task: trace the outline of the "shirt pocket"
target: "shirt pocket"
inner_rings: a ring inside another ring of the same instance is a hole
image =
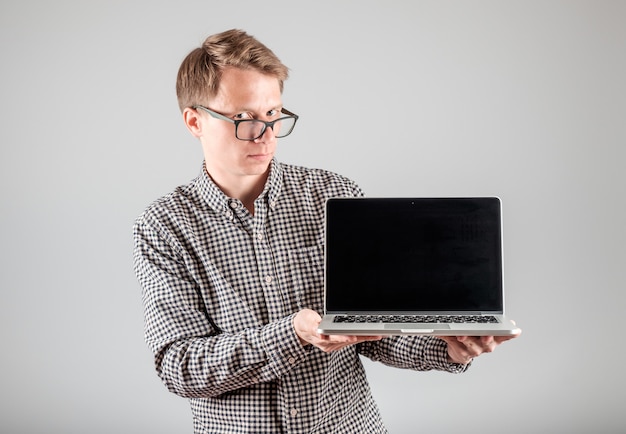
[[[322,245],[314,246],[288,251],[289,267],[297,305],[297,309],[311,309],[319,313],[323,312],[324,287],[323,283],[324,277],[324,249]]]

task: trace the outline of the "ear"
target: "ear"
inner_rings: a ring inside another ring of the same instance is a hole
[[[202,134],[202,120],[197,110],[188,107],[184,109],[183,114],[183,119],[185,124],[187,128],[194,137],[199,138]]]

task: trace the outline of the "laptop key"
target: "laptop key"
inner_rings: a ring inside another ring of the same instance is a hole
[[[333,322],[342,323],[429,323],[497,323],[497,319],[493,316],[473,315],[336,315]]]

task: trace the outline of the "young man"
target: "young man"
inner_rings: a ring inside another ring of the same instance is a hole
[[[146,340],[154,354],[157,373],[170,391],[190,399],[196,433],[274,433],[283,432],[386,433],[359,358],[360,354],[390,366],[419,370],[465,371],[472,358],[492,350],[502,341],[498,338],[376,337],[324,336],[317,333],[323,297],[323,223],[325,199],[338,196],[363,196],[355,182],[334,173],[279,163],[274,157],[278,138],[291,134],[298,117],[283,107],[281,95],[289,71],[267,47],[242,31],[232,30],[210,37],[182,61],[177,80],[177,96],[186,127],[201,143],[205,159],[200,175],[191,182],[155,202],[139,217],[134,227],[135,271],[143,289]]]

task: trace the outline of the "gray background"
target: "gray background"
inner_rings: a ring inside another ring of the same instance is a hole
[[[209,34],[235,27],[247,30],[273,49],[292,70],[283,99],[286,107],[302,116],[294,135],[278,144],[281,161],[333,170],[354,178],[370,196],[499,195],[504,202],[505,260],[508,312],[524,329],[522,337],[477,360],[467,375],[400,371],[365,361],[372,387],[391,434],[412,432],[609,433],[626,431],[622,333],[616,331],[624,312],[625,237],[624,174],[626,131],[626,3],[617,1],[330,1],[305,2],[123,1],[3,1],[0,5],[0,172],[1,186],[0,265],[0,432],[5,433],[191,433],[191,415],[186,401],[167,392],[157,379],[143,336],[140,290],[131,269],[131,224],[148,203],[197,175],[202,159],[200,147],[183,126],[174,95],[175,74],[183,57]]]

